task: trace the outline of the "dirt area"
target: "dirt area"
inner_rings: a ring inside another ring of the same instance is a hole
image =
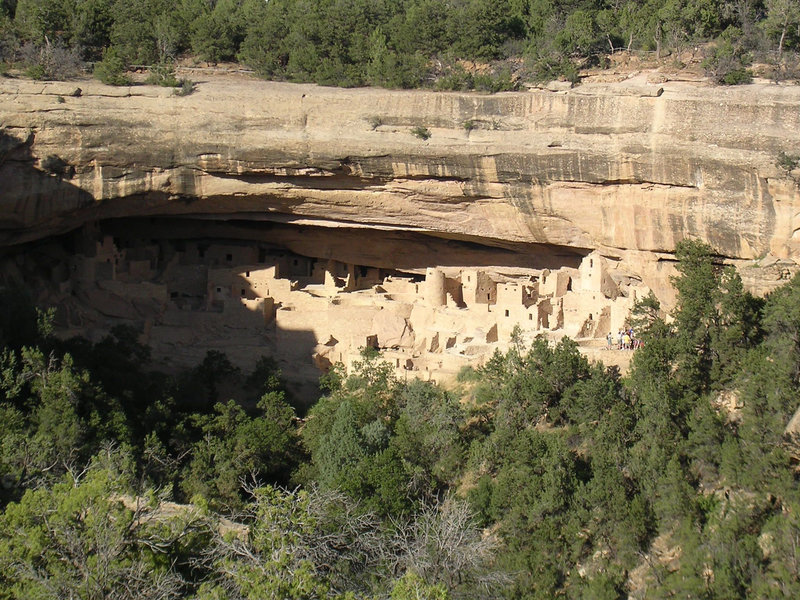
[[[607,367],[612,366],[616,366],[623,375],[628,373],[632,359],[636,351],[630,350],[618,350],[615,345],[610,351],[607,347],[605,340],[583,340],[578,342],[580,351],[592,362],[601,362]]]

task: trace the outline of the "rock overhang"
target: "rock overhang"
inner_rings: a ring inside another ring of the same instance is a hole
[[[723,259],[748,262],[769,255],[788,262],[798,256],[798,186],[795,178],[775,165],[778,154],[796,148],[800,133],[800,91],[794,86],[758,85],[723,88],[681,82],[596,84],[558,92],[539,90],[491,95],[367,89],[344,90],[303,85],[208,77],[191,96],[178,97],[161,88],[140,85],[120,89],[81,81],[81,96],[69,95],[75,84],[0,80],[3,198],[0,208],[0,244],[15,244],[64,232],[96,219],[171,216],[304,223],[344,229],[403,230],[488,245],[527,244],[600,251],[609,257],[645,265],[640,268],[654,289],[667,289],[669,275],[654,267],[684,237],[706,240]],[[427,128],[432,135],[426,141],[413,135],[414,127]]]

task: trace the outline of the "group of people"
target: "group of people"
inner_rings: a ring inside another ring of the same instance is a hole
[[[616,339],[616,345],[618,350],[633,350],[637,349],[643,345],[643,342],[635,337],[634,330],[631,326],[630,328],[619,330]],[[609,332],[607,336],[607,346],[608,350],[613,349],[615,341],[613,333]]]

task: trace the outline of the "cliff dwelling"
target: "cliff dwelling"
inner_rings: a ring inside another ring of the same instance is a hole
[[[130,324],[142,332],[141,341],[151,346],[156,363],[167,371],[199,364],[208,349],[223,351],[235,365],[250,369],[262,355],[275,357],[298,396],[313,402],[318,377],[338,361],[349,366],[366,346],[378,348],[400,377],[442,381],[454,378],[462,367],[479,365],[497,350],[508,348],[515,327],[526,340],[542,334],[556,340],[566,335],[587,343],[623,326],[634,300],[648,290],[641,282],[595,252],[583,253],[543,245],[525,248],[524,252],[401,232],[372,232],[185,219],[124,219],[93,223],[63,237],[34,244],[22,253],[4,260],[3,273],[16,272],[35,289],[38,304],[57,307],[55,324],[60,336],[82,335],[98,341],[116,324]],[[288,248],[301,239],[307,255]],[[402,242],[404,252],[394,252],[391,245]],[[349,252],[334,253],[338,247],[350,246]]]
[[[623,326],[633,302],[652,290],[667,311],[674,303],[675,245],[686,237],[706,241],[722,263],[736,265],[747,289],[762,295],[774,289],[799,269],[800,173],[776,166],[776,157],[798,146],[797,87],[769,86],[724,90],[642,79],[616,84],[597,83],[562,92],[538,89],[516,94],[470,95],[422,91],[350,90],[211,78],[186,98],[148,85],[111,95],[107,87],[87,81],[80,96],[70,96],[73,84],[0,81],[0,178],[3,182],[0,273],[6,281],[23,280],[40,306],[56,306],[57,333],[99,339],[117,323],[135,326],[164,370],[196,365],[208,350],[219,350],[244,369],[266,354],[275,358],[302,398],[313,399],[319,374],[339,360],[348,365],[365,345],[378,348],[400,376],[444,381],[507,346],[515,326],[526,340],[538,335],[575,338],[591,358],[606,361],[623,353],[600,353],[605,336]],[[424,141],[412,133],[421,126],[432,134]]]

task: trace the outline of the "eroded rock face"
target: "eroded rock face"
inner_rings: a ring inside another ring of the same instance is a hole
[[[116,88],[81,81],[82,95],[69,95],[76,85],[0,79],[0,246],[39,240],[99,220],[153,217],[153,238],[193,237],[192,223],[213,223],[218,238],[270,242],[301,256],[425,276],[428,268],[451,269],[444,279],[478,266],[499,275],[577,267],[592,253],[608,265],[592,289],[609,299],[632,282],[655,291],[669,306],[675,243],[689,236],[707,241],[724,259],[739,265],[747,286],[766,293],[795,271],[800,253],[800,174],[776,166],[779,152],[796,153],[800,139],[800,87],[763,85],[722,88],[683,83],[586,85],[572,90],[487,95],[415,91],[347,90],[229,78],[206,80],[189,97],[173,97],[171,90],[143,86]],[[548,328],[564,327],[579,337],[622,322],[626,318],[609,304],[571,322],[569,301],[551,304]],[[381,316],[378,329],[397,346],[412,344],[407,316]],[[426,353],[446,349],[451,338],[437,325],[425,339]],[[312,340],[320,364],[334,355],[328,333]],[[499,331],[488,322],[475,329],[481,344],[491,344]],[[126,318],[131,310],[130,300],[105,309]],[[106,283],[86,295],[116,294]],[[429,139],[414,136],[415,128],[428,128]],[[464,291],[443,288],[444,299]],[[542,303],[538,319],[549,313]]]
[[[690,235],[707,241],[723,256],[749,260],[769,254],[788,259],[798,254],[797,182],[775,165],[779,151],[793,152],[800,138],[800,90],[793,86],[767,85],[721,88],[667,82],[660,96],[626,94],[624,84],[583,86],[567,92],[535,91],[491,96],[417,91],[347,90],[233,79],[202,82],[190,97],[172,97],[170,91],[146,86],[117,89],[83,81],[81,97],[67,96],[72,85],[0,80],[0,121],[3,125],[1,241],[7,244],[42,237],[97,217],[167,214],[212,214],[254,219],[393,227],[494,242],[536,242],[610,252],[670,252],[677,241]],[[412,127],[427,127],[432,135],[426,142],[412,135]]]

